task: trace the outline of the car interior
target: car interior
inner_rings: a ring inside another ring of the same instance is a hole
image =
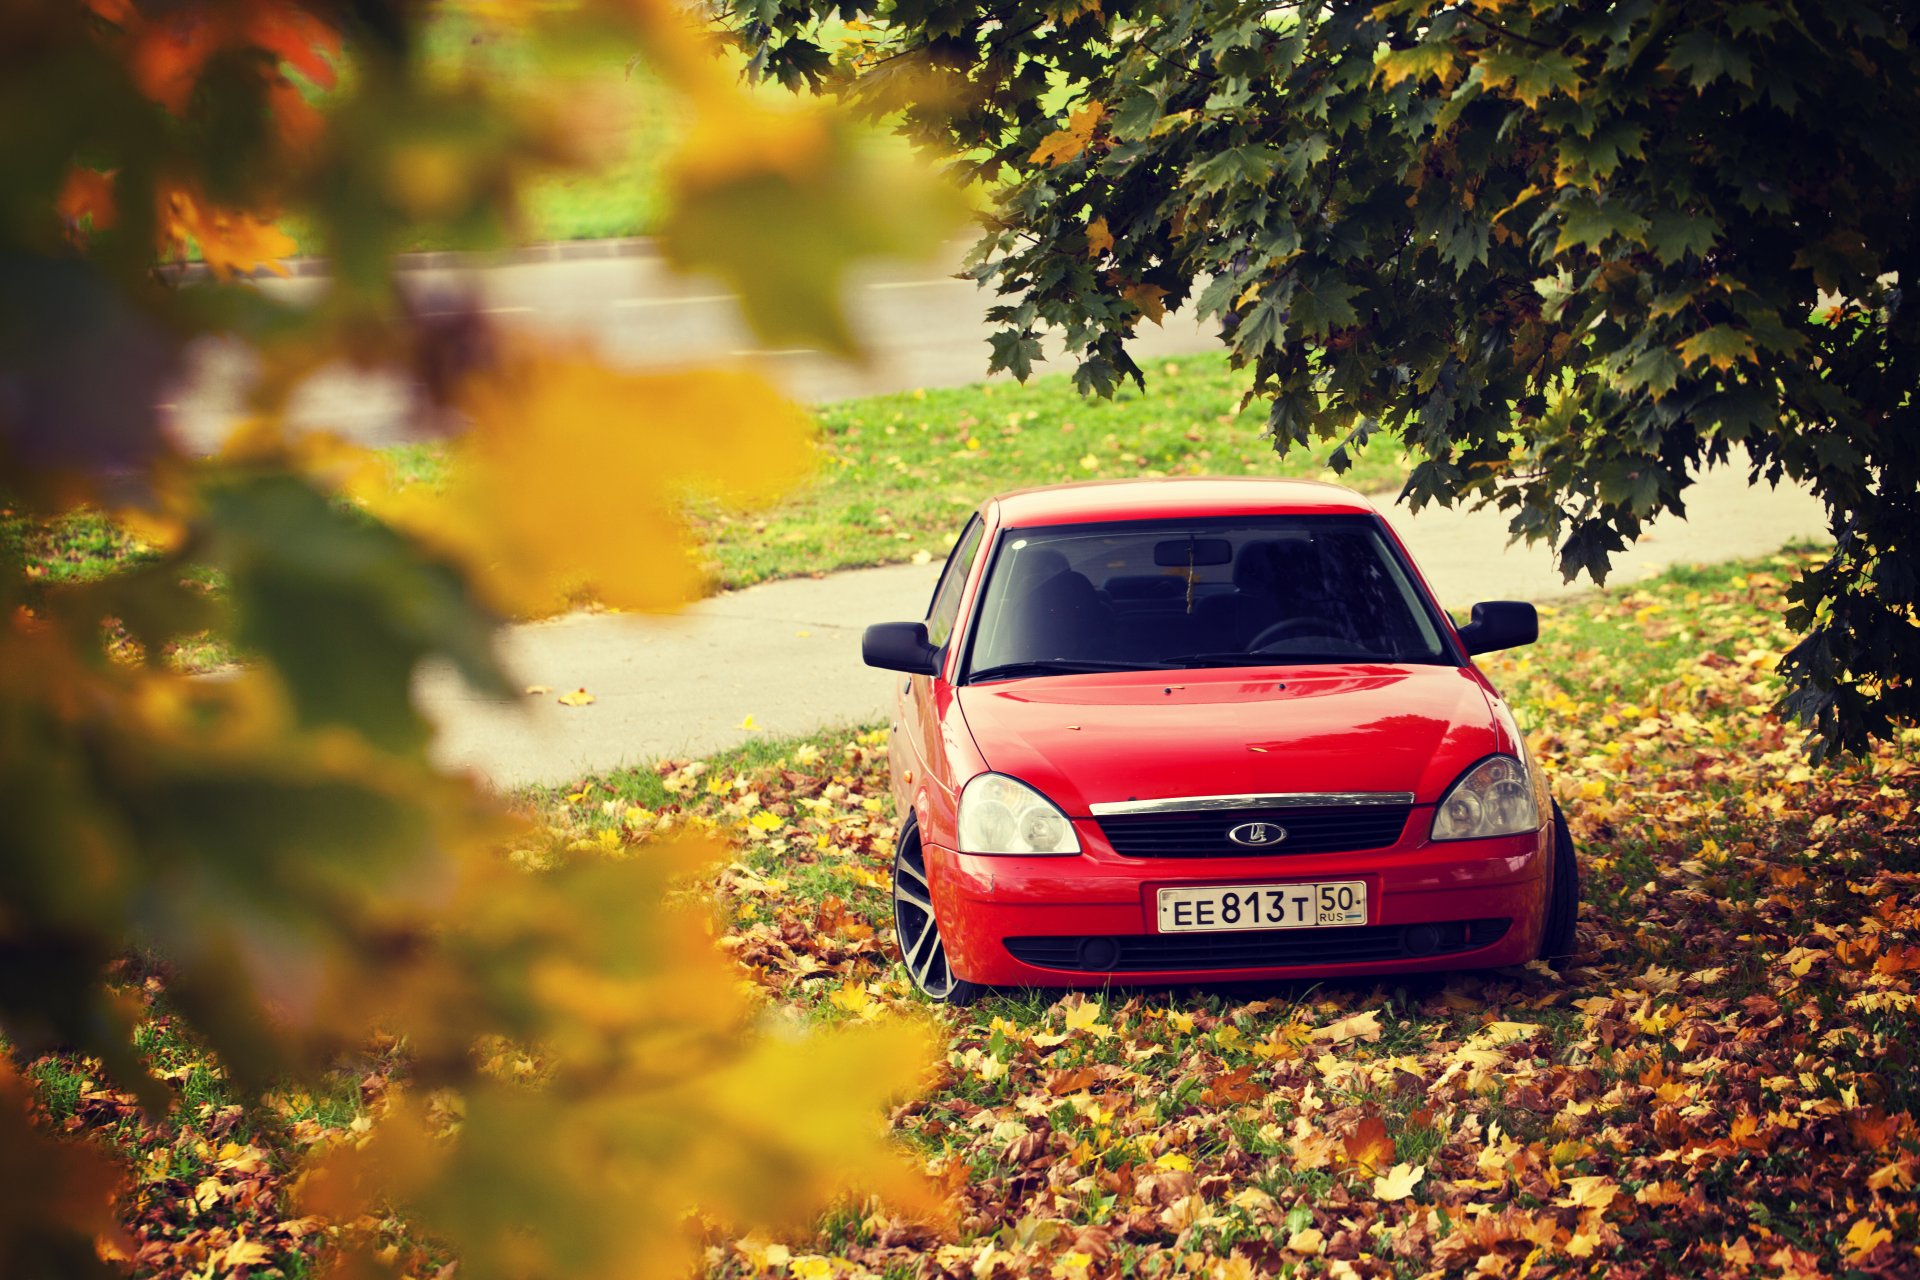
[[[1068,533],[1012,539],[1004,546],[988,588],[971,670],[1035,659],[1150,664],[1196,655],[1255,658],[1438,660],[1444,653],[1436,629],[1377,533],[1364,527],[1210,530],[1172,535],[1164,528],[1132,534]]]

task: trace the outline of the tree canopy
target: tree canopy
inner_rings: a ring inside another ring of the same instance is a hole
[[[1601,6],[1538,1],[1263,4],[1231,0],[1024,4],[949,0],[904,5],[812,0],[739,0],[735,26],[759,73],[794,86],[832,87],[884,113],[998,195],[971,272],[1000,295],[990,364],[1026,377],[1046,326],[1062,330],[1083,388],[1102,393],[1142,372],[1126,351],[1137,326],[1181,307],[1215,319],[1252,396],[1266,399],[1275,448],[1324,439],[1338,468],[1376,433],[1393,433],[1417,459],[1403,494],[1412,502],[1490,502],[1509,512],[1515,536],[1553,540],[1565,574],[1604,578],[1612,558],[1660,515],[1684,516],[1688,485],[1708,465],[1746,466],[1755,482],[1805,482],[1826,506],[1836,548],[1793,587],[1786,710],[1812,728],[1816,750],[1855,749],[1920,711],[1907,657],[1918,641],[1920,315],[1908,299],[1920,263],[1920,62],[1912,7],[1889,0],[1790,4],[1640,0]]]

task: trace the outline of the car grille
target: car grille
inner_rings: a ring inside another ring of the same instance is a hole
[[[1404,804],[1245,809],[1116,815],[1097,818],[1100,828],[1118,855],[1137,858],[1247,856],[1276,856],[1371,850],[1397,843],[1413,806]],[[1285,840],[1262,847],[1241,846],[1228,839],[1228,831],[1254,821],[1286,829]]]
[[[1505,918],[1440,923],[1424,927],[1432,931],[1409,945],[1409,934],[1422,925],[1138,935],[1017,937],[1004,940],[1007,950],[1016,960],[1039,967],[1082,972],[1212,971],[1430,958],[1482,948],[1501,940],[1511,923]]]

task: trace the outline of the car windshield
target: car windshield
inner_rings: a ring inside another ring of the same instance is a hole
[[[966,679],[981,680],[1094,671],[1308,663],[1451,662],[1433,614],[1374,521],[1364,516],[1299,516],[1144,522],[1014,529],[1004,533],[982,595]]]

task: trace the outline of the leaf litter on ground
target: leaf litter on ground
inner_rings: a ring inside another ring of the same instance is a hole
[[[1001,994],[938,1016],[948,1045],[939,1073],[891,1122],[955,1206],[945,1225],[851,1204],[804,1239],[710,1238],[710,1275],[992,1277],[1344,1275],[1906,1275],[1920,1268],[1914,974],[1920,971],[1920,826],[1913,807],[1920,735],[1910,731],[1864,759],[1816,769],[1772,710],[1775,663],[1794,638],[1781,621],[1781,591],[1810,552],[1694,571],[1543,609],[1541,642],[1485,663],[1519,710],[1580,846],[1586,883],[1577,954],[1570,965],[1365,982]],[[625,855],[666,833],[721,834],[734,854],[707,887],[719,940],[777,1017],[855,1024],[922,1015],[890,940],[888,873],[895,834],[883,729],[748,745],[708,761],[669,761],[529,795],[551,859]],[[367,1123],[405,1062],[397,1046],[379,1046],[331,1099],[279,1098],[277,1123],[261,1125],[167,1029],[164,993],[145,983],[155,1055],[183,1096],[173,1115],[150,1127],[83,1062],[44,1057],[26,1070],[59,1127],[104,1136],[133,1160],[139,1188],[121,1210],[129,1252],[145,1275],[289,1264],[344,1234],[294,1212],[285,1191],[297,1158]],[[420,1275],[450,1261],[394,1218],[348,1228]]]

